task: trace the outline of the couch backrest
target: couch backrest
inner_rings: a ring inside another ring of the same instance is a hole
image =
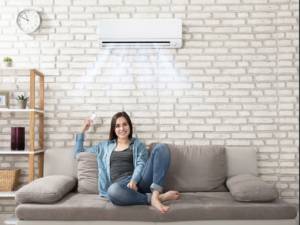
[[[256,150],[251,147],[226,147],[225,149],[227,165],[227,176],[231,176],[239,174],[248,173],[252,174],[257,175],[257,165]],[[72,148],[54,148],[45,150],[44,171],[44,175],[62,174],[67,175],[77,176],[77,165]]]
[[[181,192],[217,191],[226,191],[224,185],[227,175],[226,154],[224,146],[214,146],[186,145],[180,145],[168,144],[168,148],[170,149],[171,157],[170,166],[166,178],[164,186],[165,190],[177,190]]]
[[[71,148],[50,148],[52,149],[47,149],[44,154],[44,176],[53,175],[57,174],[68,175],[77,177],[77,162],[74,156],[74,150]]]
[[[236,147],[227,146],[226,148],[227,168],[227,177],[229,177],[240,174],[249,174],[258,175],[257,162],[257,152],[255,148],[253,147]]]

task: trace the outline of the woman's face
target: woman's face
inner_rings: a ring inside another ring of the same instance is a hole
[[[119,117],[116,121],[115,130],[116,136],[117,134],[118,139],[128,139],[128,137],[130,133],[130,127],[127,121],[124,117]]]

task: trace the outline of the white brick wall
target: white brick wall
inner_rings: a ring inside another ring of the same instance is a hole
[[[46,147],[61,146],[71,147],[73,143],[74,133],[80,129],[83,119],[95,111],[104,121],[89,133],[89,143],[96,143],[99,139],[107,137],[111,115],[118,111],[126,109],[132,117],[136,132],[147,144],[153,141],[184,144],[218,144],[252,146],[259,150],[259,167],[262,178],[276,182],[282,197],[291,202],[298,203],[299,191],[298,117],[299,113],[299,64],[298,28],[299,24],[298,0],[225,0],[166,0],[162,1],[148,0],[132,0],[46,1],[2,0],[0,4],[0,58],[11,56],[16,67],[36,67],[46,74]],[[96,31],[98,21],[102,18],[166,18],[170,17],[183,18],[184,48],[154,50],[150,49],[104,50],[99,48]],[[30,7],[42,10],[43,23],[40,31],[32,35],[25,35],[16,27],[15,20],[18,11]],[[27,78],[23,74],[0,74],[0,90],[21,91],[27,88]],[[8,116],[1,113],[0,131],[0,146],[9,146],[9,130],[7,126],[18,123],[18,119],[5,122]],[[2,156],[1,164],[6,161]]]

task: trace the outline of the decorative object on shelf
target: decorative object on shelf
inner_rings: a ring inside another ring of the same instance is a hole
[[[27,104],[28,99],[29,98],[24,96],[26,95],[20,94],[22,95],[18,95],[16,99],[17,99],[18,103],[20,109],[25,109]]]
[[[11,127],[11,150],[24,150],[25,148],[25,127]]]
[[[24,33],[29,34],[30,34],[38,30],[40,27],[42,19],[41,18],[40,12],[34,9],[24,9],[18,13],[16,20],[17,25],[21,31],[22,30]]]
[[[0,191],[13,191],[18,184],[18,179],[20,175],[20,169],[0,169]]]
[[[8,108],[9,106],[9,92],[7,91],[0,91],[0,108]]]
[[[9,67],[13,66],[12,65],[12,61],[13,62],[12,58],[8,57],[4,57],[3,60],[4,66]]]

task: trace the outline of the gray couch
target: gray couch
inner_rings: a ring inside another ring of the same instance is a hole
[[[296,224],[296,219],[297,212],[296,207],[277,198],[277,192],[274,186],[257,178],[256,151],[251,148],[239,147],[205,146],[181,146],[169,145],[171,152],[171,165],[165,185],[166,189],[173,189],[181,191],[181,200],[167,202],[171,209],[167,214],[163,215],[150,206],[116,206],[96,194],[89,194],[94,190],[84,191],[81,186],[91,183],[90,187],[96,184],[93,179],[84,183],[83,177],[89,179],[92,175],[86,175],[87,170],[83,172],[77,169],[77,160],[74,159],[72,150],[66,149],[50,149],[45,152],[45,160],[44,177],[21,188],[16,195],[16,199],[19,203],[16,209],[16,215],[18,219],[17,225],[44,225],[67,224],[71,225],[86,224],[87,219],[91,225],[110,224],[176,224],[195,225],[227,224],[236,225],[240,224],[289,225]],[[93,172],[96,176],[95,170],[91,169],[87,173]],[[76,188],[78,171],[79,182]],[[63,177],[64,183],[60,182]]]

